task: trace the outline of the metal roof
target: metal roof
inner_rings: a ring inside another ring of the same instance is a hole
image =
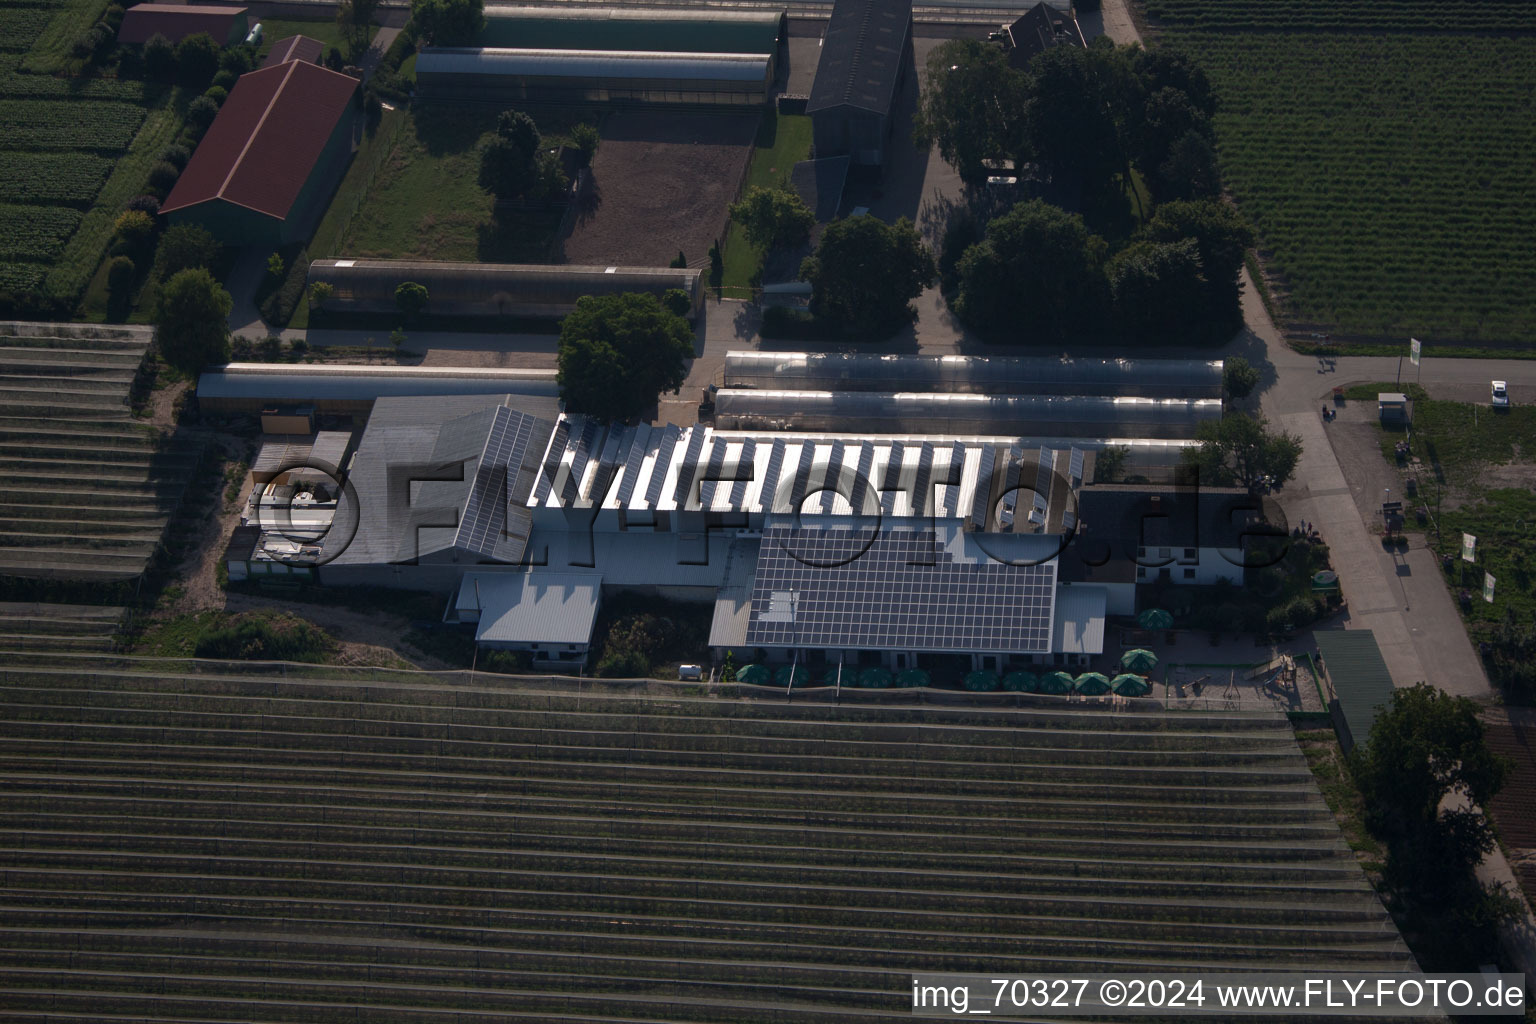
[[[600,601],[601,573],[558,573],[535,570],[526,572],[468,572],[461,581],[456,601],[461,617],[467,611],[479,611],[476,642],[528,644],[588,644]]]
[[[228,37],[233,23],[248,12],[245,7],[160,3],[146,3],[133,6],[124,13],[117,40],[124,44],[142,44],[158,33],[174,43],[194,34],[206,33],[213,37],[216,44],[222,45]]]
[[[418,53],[416,71],[418,78],[439,75],[490,75],[535,78],[576,78],[591,81],[623,80],[636,81],[696,81],[763,85],[767,79],[770,61],[769,55],[718,52],[670,53],[634,50],[584,50],[488,48],[448,48],[426,47]]]
[[[301,35],[294,35],[276,41],[262,63],[263,68],[296,60],[317,64],[321,63],[324,47],[320,41]]]
[[[932,356],[900,354],[737,350],[726,352],[724,387],[734,389],[947,392],[994,394],[1120,395],[1149,397],[1222,398],[1224,361],[1193,359],[1116,359],[1027,356]]]
[[[475,41],[481,46],[568,50],[643,50],[667,52],[722,52],[772,54],[777,50],[787,19],[783,8],[757,10],[709,8],[602,7],[577,4],[542,7],[488,5],[485,9],[485,27]]]
[[[886,116],[889,112],[901,72],[912,21],[912,0],[836,0],[823,42],[807,108],[808,113],[848,106]]]
[[[1059,653],[1082,654],[1102,654],[1104,647],[1105,621],[1108,591],[1102,586],[1078,585],[1057,586],[1052,651]]]
[[[229,399],[271,401],[365,400],[421,395],[451,395],[520,396],[518,407],[539,415],[558,416],[558,387],[553,370],[506,370],[490,368],[329,366],[317,364],[231,364],[200,375],[197,392],[200,399]]]
[[[1373,631],[1368,629],[1318,629],[1312,634],[1340,704],[1353,744],[1357,745],[1367,743],[1379,708],[1391,700],[1394,689],[1394,682],[1384,661]]]
[[[351,433],[347,431],[322,431],[312,435],[267,435],[263,437],[259,452],[251,467],[252,474],[275,474],[291,468],[321,468],[336,476],[342,468],[346,452],[351,439]]]
[[[715,394],[715,422],[721,429],[835,431],[955,433],[987,433],[1055,436],[1192,438],[1199,423],[1221,418],[1221,399],[1147,398],[1130,396],[1017,394],[1001,395],[924,392],[750,390],[725,388]]]
[[[280,219],[287,217],[339,123],[352,115],[357,80],[308,62],[292,61],[263,68],[240,77],[159,212],[163,214],[218,199]]]

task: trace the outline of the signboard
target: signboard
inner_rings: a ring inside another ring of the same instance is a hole
[[[1421,342],[1417,339],[1410,339],[1410,359],[1414,366],[1420,366],[1421,350]]]
[[[1462,552],[1461,556],[1463,560],[1470,563],[1475,561],[1475,550],[1476,540],[1475,536],[1469,534],[1463,533],[1462,538]]]
[[[1495,578],[1489,573],[1485,572],[1485,576],[1483,592],[1483,599],[1488,603],[1492,603],[1494,598]]]

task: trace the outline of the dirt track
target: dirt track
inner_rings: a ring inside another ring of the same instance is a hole
[[[566,263],[666,267],[681,249],[692,267],[705,265],[708,247],[724,234],[728,207],[744,174],[758,122],[757,115],[622,111],[610,115],[603,126],[602,140],[593,164],[593,180],[586,210],[581,211],[562,247]]]

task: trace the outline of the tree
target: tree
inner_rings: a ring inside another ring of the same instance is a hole
[[[188,127],[199,139],[216,118],[220,108],[218,103],[205,96],[200,96],[190,102],[187,108],[186,121]]]
[[[411,0],[411,20],[415,28],[417,38],[441,46],[469,42],[482,31],[484,24],[483,0]]]
[[[660,301],[664,308],[678,316],[686,319],[693,313],[693,304],[687,292],[679,288],[672,288],[663,292]]]
[[[583,122],[574,126],[571,130],[571,138],[581,155],[583,166],[590,166],[598,147],[600,139],[598,129],[590,124]]]
[[[1145,237],[1152,241],[1173,242],[1188,238],[1196,242],[1206,283],[1211,322],[1217,330],[1235,330],[1241,324],[1240,277],[1246,252],[1255,242],[1253,230],[1235,208],[1220,199],[1172,200],[1160,205],[1145,230]]]
[[[1028,89],[1028,78],[1010,66],[1007,56],[998,46],[979,40],[949,40],[937,46],[928,58],[926,84],[914,117],[913,140],[922,147],[937,144],[941,157],[965,179],[974,181],[985,176],[984,160],[1013,157],[1019,153],[1023,139],[1023,119]]]
[[[200,91],[208,86],[219,67],[219,47],[208,33],[197,33],[186,37],[176,45],[175,54],[178,76],[182,85],[190,89]]]
[[[407,340],[407,336],[399,326],[391,330],[389,337],[389,342],[397,358],[403,346]]]
[[[916,317],[910,301],[938,282],[934,256],[905,217],[890,226],[870,215],[837,220],[828,225],[814,254],[801,262],[800,275],[813,285],[812,313],[855,333],[875,335],[891,332]]]
[[[1259,372],[1242,356],[1232,356],[1225,360],[1223,375],[1224,385],[1227,392],[1233,399],[1242,399],[1251,394],[1260,381]]]
[[[1455,697],[1423,682],[1413,687],[1393,691],[1391,702],[1377,715],[1368,741],[1354,753],[1352,767],[1369,813],[1383,824],[1411,829],[1437,826],[1445,817],[1440,805],[1452,793],[1473,804],[1484,805],[1499,791],[1507,777],[1510,766],[1487,746],[1476,703],[1464,697]]]
[[[1171,344],[1189,340],[1191,335],[1204,332],[1207,322],[1204,309],[1206,287],[1196,243],[1190,238],[1175,242],[1137,242],[1117,254],[1106,267],[1114,316],[1118,327],[1128,336],[1147,344]]]
[[[694,352],[694,338],[684,318],[667,309],[653,294],[626,293],[602,297],[584,296],[562,322],[558,346],[558,381],[567,409],[612,421],[627,421],[641,416],[663,391],[679,388],[686,375],[686,364]]]
[[[670,261],[669,268],[676,269],[685,269],[687,265],[686,257],[683,251],[679,250],[677,255]]]
[[[206,268],[181,270],[166,281],[159,291],[156,310],[157,340],[162,356],[170,365],[192,373],[207,364],[227,360],[229,344],[227,318],[232,307],[231,296],[212,276]]]
[[[539,179],[539,161],[541,137],[535,122],[525,113],[509,109],[499,114],[496,132],[482,148],[478,184],[504,202],[520,198],[534,191]]]
[[[1097,326],[1104,304],[1103,241],[1089,232],[1081,218],[1036,199],[1020,204],[988,225],[983,241],[967,249],[958,262],[959,293],[954,307],[966,324],[984,335],[1001,340],[1056,344],[1080,337]]]
[[[1177,140],[1170,149],[1167,158],[1158,166],[1156,174],[1157,188],[1165,199],[1190,199],[1215,196],[1221,192],[1222,182],[1216,151],[1212,142],[1206,135],[1191,130]]]
[[[136,269],[132,260],[125,256],[116,256],[111,259],[108,270],[108,286],[111,293],[115,296],[125,296],[132,286],[135,278]]]
[[[1189,181],[1170,181],[1164,179],[1162,171],[1174,151],[1176,144],[1187,147],[1189,135],[1205,142],[1208,150],[1213,134],[1208,115],[1196,106],[1184,91],[1171,87],[1165,87],[1150,95],[1146,101],[1138,135],[1135,161],[1159,198],[1188,196],[1197,183]],[[1178,165],[1187,170],[1197,166],[1186,159]]]
[[[311,309],[322,309],[325,305],[334,295],[334,286],[328,282],[320,281],[311,285],[309,298]]]
[[[283,278],[287,269],[282,255],[275,251],[269,254],[266,263],[266,272],[269,279],[274,282],[280,282]]]
[[[428,291],[425,286],[419,283],[407,281],[400,284],[395,291],[395,303],[402,313],[409,317],[415,316],[426,309],[429,299]]]
[[[1196,433],[1198,447],[1185,451],[1184,460],[1198,468],[1200,483],[1219,485],[1235,484],[1252,488],[1266,475],[1282,485],[1293,476],[1302,451],[1301,438],[1285,432],[1274,434],[1269,431],[1267,420],[1242,413],[1231,413],[1219,420],[1200,423]]]
[[[220,245],[207,230],[199,225],[185,224],[175,224],[166,229],[156,249],[156,267],[159,277],[163,280],[171,277],[183,270],[212,266],[219,257]]]
[[[148,80],[158,82],[171,82],[177,75],[177,61],[175,49],[168,39],[161,34],[155,33],[145,42],[143,50],[143,63],[144,75]]]
[[[1114,174],[1124,169],[1126,162],[1120,123],[1103,76],[1112,66],[1118,52],[1111,48],[1108,56],[1069,46],[1052,46],[1030,61],[1032,84],[1024,125],[1025,149],[1055,182],[1070,181],[1078,183],[1087,193],[1102,190]]]
[[[337,27],[348,42],[350,51],[354,57],[361,56],[367,47],[369,28],[381,0],[340,0],[335,17]]]
[[[152,167],[147,180],[147,186],[154,191],[168,196],[180,176],[180,172],[175,165],[165,161],[160,161]]]
[[[779,186],[769,187],[751,186],[739,202],[732,204],[729,211],[731,219],[742,226],[749,242],[759,249],[787,248],[799,245],[806,241],[815,223],[815,215],[794,190]]]
[[[148,213],[138,210],[130,210],[120,214],[115,223],[115,239],[112,249],[114,255],[126,255],[140,262],[146,262],[153,248],[155,223]]]

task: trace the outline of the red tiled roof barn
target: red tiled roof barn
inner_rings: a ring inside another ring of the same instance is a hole
[[[119,44],[142,45],[158,33],[174,44],[193,34],[208,33],[219,45],[230,45],[243,41],[248,31],[247,9],[243,7],[230,7],[157,3],[143,3],[130,8],[125,12],[118,34]]]

